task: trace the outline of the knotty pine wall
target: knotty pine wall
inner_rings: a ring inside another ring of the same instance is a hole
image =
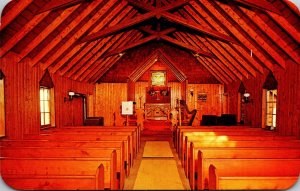
[[[278,94],[277,101],[278,99],[277,110],[277,131],[282,135],[291,135],[295,136],[300,140],[300,100],[299,102],[300,94],[300,67],[299,63],[294,63],[289,60],[286,63],[286,68],[284,69],[274,64],[274,69],[273,73],[278,83]],[[262,94],[263,92],[262,87],[268,74],[268,71],[264,71],[264,74],[258,74],[256,78],[252,78],[244,81],[243,82],[247,91],[251,94],[251,99],[253,99],[253,103],[246,104],[245,108],[246,112],[246,122],[253,125],[253,126],[262,127]],[[237,113],[237,93],[240,83],[241,82],[237,82],[226,87],[227,91],[229,95],[229,112],[235,114]]]
[[[25,60],[20,63],[16,63],[17,55],[10,53],[0,60],[0,67],[5,75],[5,99],[6,135],[8,139],[22,139],[25,134],[38,134],[40,131],[39,94],[39,82],[45,72],[39,68],[30,66],[30,60]],[[78,116],[78,113],[83,113],[73,106],[72,102],[64,102],[64,97],[67,97],[67,92],[71,90],[78,93],[89,94],[93,94],[94,85],[74,81],[55,75],[51,75],[54,84],[55,98],[55,126],[59,128],[66,125],[72,125],[78,121],[77,119],[83,116]]]
[[[216,115],[221,116],[219,115],[228,113],[227,95],[226,97],[224,94],[224,85],[220,84],[188,84],[187,91],[187,102],[188,108],[190,111],[194,109],[197,109],[197,114],[194,122],[193,125],[199,125],[202,118],[202,115]],[[204,103],[204,101],[198,101],[197,98],[197,94],[200,93],[206,93],[207,95],[207,99]],[[193,96],[189,93],[192,88],[193,90]]]
[[[88,107],[90,108],[90,111],[88,112],[89,116],[100,116],[104,117],[104,124],[105,126],[109,126],[113,125],[114,120],[113,119],[113,114],[114,112],[119,113],[117,112],[121,113],[121,105],[122,101],[127,101],[127,83],[102,83],[100,84],[96,84],[93,96],[88,99],[89,101]]]

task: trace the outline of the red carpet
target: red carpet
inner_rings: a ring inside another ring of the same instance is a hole
[[[151,120],[153,121],[148,121],[144,122],[144,129],[141,133],[141,140],[150,141],[171,141],[172,139],[171,123],[166,121],[161,121]]]

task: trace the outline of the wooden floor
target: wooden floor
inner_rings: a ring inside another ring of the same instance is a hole
[[[142,131],[141,136],[141,148],[135,161],[130,175],[126,180],[124,190],[133,190],[134,186],[142,160],[146,141],[169,141],[174,158],[176,162],[177,167],[178,171],[184,190],[190,190],[190,188],[188,180],[185,175],[180,161],[173,145],[172,139],[172,135],[171,130],[169,126],[164,126],[160,127],[156,126],[148,126]],[[164,177],[161,178],[164,179]],[[164,159],[167,160],[169,159]]]

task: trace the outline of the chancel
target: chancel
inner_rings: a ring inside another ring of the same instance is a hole
[[[300,90],[300,10],[289,0],[226,0],[41,0],[12,0],[5,6],[1,15],[0,39],[0,173],[5,185],[17,190],[288,190],[298,181],[300,172]]]

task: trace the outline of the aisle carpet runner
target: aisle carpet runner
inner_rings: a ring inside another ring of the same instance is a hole
[[[175,160],[168,141],[147,141],[145,145],[143,156],[138,172],[136,180],[134,186],[134,190],[183,190],[184,188],[180,178]]]

